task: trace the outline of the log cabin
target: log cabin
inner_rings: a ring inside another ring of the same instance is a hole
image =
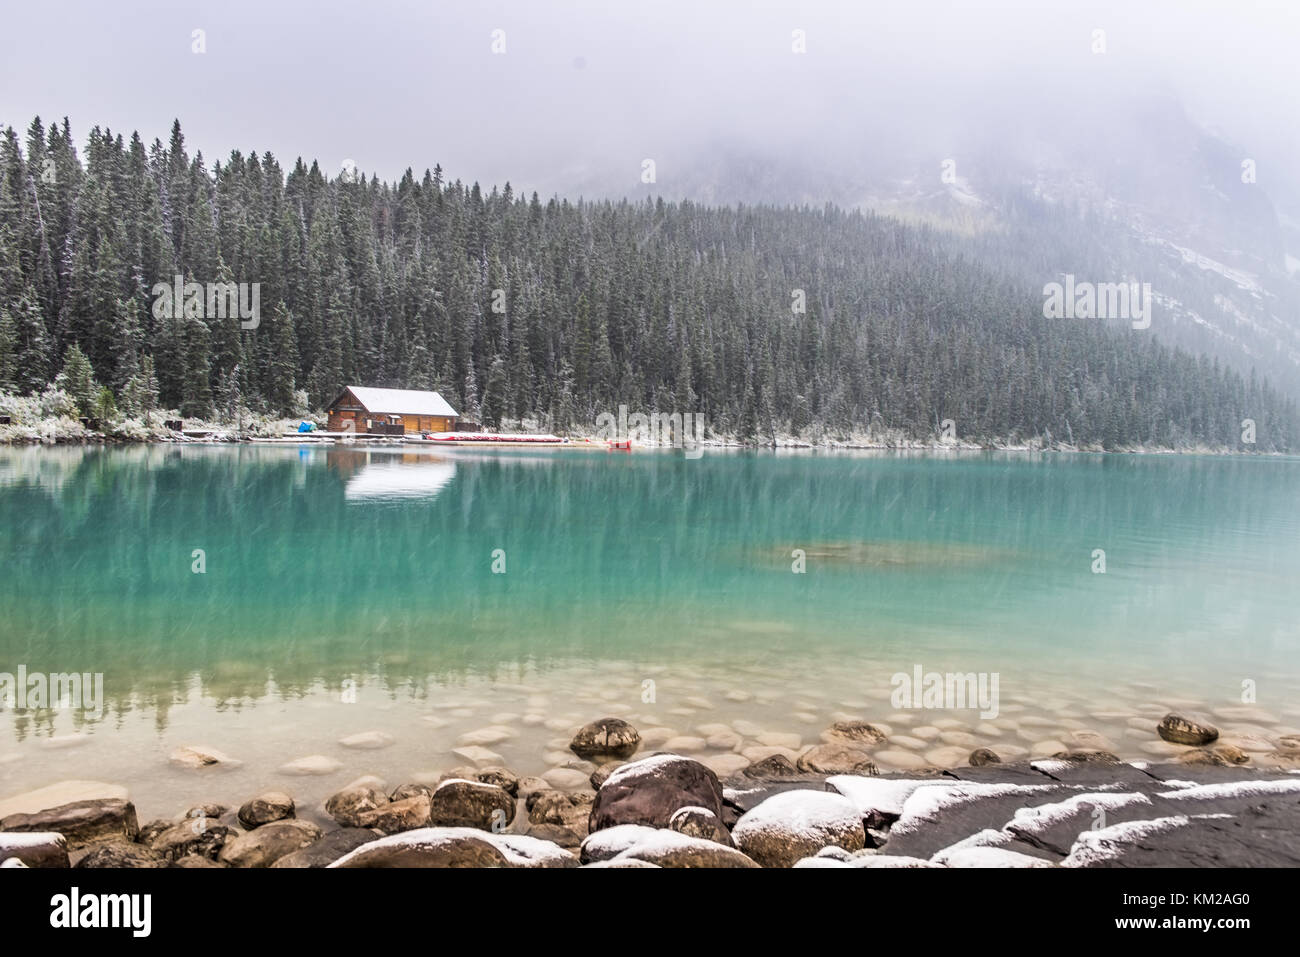
[[[413,434],[454,431],[459,415],[437,392],[349,386],[328,406],[328,432],[354,432],[358,434]]]

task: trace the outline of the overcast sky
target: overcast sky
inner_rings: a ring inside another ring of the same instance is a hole
[[[46,121],[69,116],[80,148],[93,124],[165,139],[173,118],[180,118],[191,150],[201,149],[209,163],[235,148],[273,151],[287,167],[295,157],[317,158],[332,176],[346,159],[387,179],[440,162],[451,177],[553,192],[583,181],[637,182],[642,158],[656,158],[661,181],[715,143],[743,143],[816,157],[847,146],[887,151],[906,134],[1018,111],[1018,93],[1048,96],[1048,107],[1025,122],[1072,124],[1072,105],[1101,91],[1162,90],[1177,96],[1195,116],[1255,154],[1295,159],[1300,110],[1300,2],[1237,0],[1229,2],[957,2],[629,0],[371,0],[352,2],[45,0],[5,5],[0,70],[0,121],[23,130],[37,113]],[[1092,53],[1094,28],[1105,30],[1106,54]],[[792,30],[806,34],[806,54],[792,53]],[[191,52],[195,29],[205,30],[206,53]],[[504,31],[505,53],[493,53],[494,30]]]

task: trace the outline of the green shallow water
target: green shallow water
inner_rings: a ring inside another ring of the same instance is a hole
[[[563,728],[613,710],[690,735],[695,724],[752,719],[776,732],[798,725],[808,743],[836,711],[884,718],[894,672],[997,671],[1003,703],[1037,712],[1100,710],[1175,702],[1239,705],[1243,680],[1288,725],[1300,724],[1300,516],[1300,460],[1286,458],[1074,455],[708,454],[694,461],[673,453],[511,452],[247,446],[0,450],[0,670],[103,672],[108,713],[98,721],[69,711],[0,712],[0,795],[70,776],[158,782],[170,747],[199,740],[246,759],[240,785],[272,780],[279,762],[313,752],[340,756],[349,771],[379,769],[393,775],[462,763],[448,753],[462,732],[502,722],[516,735],[496,750],[527,772],[552,765]],[[389,730],[398,744],[357,761],[335,739],[371,727]],[[1093,574],[1094,549],[1105,549],[1106,574]],[[339,698],[348,681],[361,689],[355,704]],[[204,550],[205,573],[193,573],[194,549]],[[793,574],[794,550],[803,550],[806,572]]]

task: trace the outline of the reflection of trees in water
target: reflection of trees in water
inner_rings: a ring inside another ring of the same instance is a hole
[[[397,698],[422,697],[431,683],[459,683],[471,676],[515,680],[529,667],[544,670],[553,662],[631,654],[629,630],[642,627],[656,659],[695,655],[702,627],[731,617],[805,622],[822,604],[841,608],[847,582],[860,609],[887,606],[897,579],[877,569],[955,570],[989,593],[1022,593],[1027,563],[1078,561],[1052,534],[1085,531],[1097,543],[1128,540],[1141,529],[1156,560],[1189,562],[1189,535],[1197,544],[1225,531],[1255,533],[1292,508],[1271,462],[1231,459],[977,455],[964,456],[708,454],[694,461],[673,453],[432,456],[422,450],[310,449],[142,446],[118,449],[70,448],[0,450],[0,560],[8,573],[0,598],[0,662],[23,662],[35,670],[104,672],[109,722],[144,707],[165,727],[169,709],[200,694],[225,711],[271,696],[300,697],[322,687],[338,693],[347,678]],[[370,465],[424,467],[437,460],[456,463],[455,476],[433,496],[394,503],[346,502],[346,482]],[[837,574],[792,576],[783,567],[795,546]],[[58,715],[14,717],[19,733],[48,733]],[[491,551],[507,549],[508,574],[490,574]],[[191,550],[206,551],[207,574],[191,574]]]

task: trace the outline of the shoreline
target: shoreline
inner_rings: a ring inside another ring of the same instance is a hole
[[[1049,756],[1002,762],[989,748],[974,748],[966,763],[885,771],[873,758],[889,745],[888,729],[860,720],[838,720],[792,762],[780,750],[727,771],[679,751],[647,745],[638,729],[620,718],[604,717],[578,728],[568,745],[574,760],[537,777],[495,764],[486,748],[466,749],[464,765],[394,783],[365,774],[315,804],[276,787],[240,797],[240,805],[212,802],[213,780],[232,759],[201,746],[177,749],[169,759],[196,774],[190,807],[172,817],[140,821],[127,788],[102,782],[64,781],[0,800],[0,858],[18,858],[27,867],[371,867],[413,866],[564,867],[890,867],[1299,866],[1300,851],[1300,733],[1278,733],[1274,766],[1258,766],[1200,717],[1169,713],[1157,724],[1161,739],[1183,748],[1181,760],[1125,761],[1100,748],[1075,747]],[[1238,815],[1250,816],[1249,831],[1236,823]]]
[[[730,436],[705,440],[701,445],[703,451],[829,452],[844,451],[875,451],[937,453],[1001,452],[1107,455],[1265,456],[1288,457],[1297,453],[1277,450],[1200,446],[1178,448],[1163,446],[1125,446],[1108,449],[1102,447],[996,439],[985,442],[928,440],[902,436],[879,439],[857,436],[813,442],[782,435],[774,441],[743,441]],[[195,437],[159,429],[126,433],[92,431],[71,420],[48,420],[37,426],[0,425],[0,447],[29,447],[187,445],[299,444],[291,428],[284,431],[238,430],[201,423],[189,431],[211,432],[209,436]],[[575,433],[566,437],[575,445],[603,446],[607,440],[595,434]],[[634,442],[632,451],[678,451],[671,443]],[[387,436],[388,441],[373,440],[374,447],[397,446],[427,447],[423,443],[395,441]],[[302,444],[341,444],[320,442],[315,433],[302,433]],[[351,447],[369,447],[370,443],[363,439]],[[465,446],[473,448],[515,448],[507,446]],[[532,446],[535,450],[552,448]]]

